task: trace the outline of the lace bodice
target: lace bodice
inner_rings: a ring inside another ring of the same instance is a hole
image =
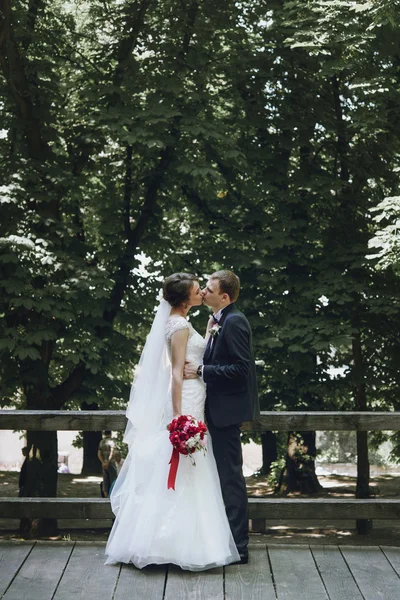
[[[189,329],[189,335],[186,352],[186,360],[193,362],[197,365],[202,364],[206,344],[204,339],[183,316],[173,316],[168,319],[166,326],[165,335],[169,355],[171,359],[171,339],[173,334],[178,331],[184,329]],[[205,384],[201,379],[197,378],[183,381],[182,396],[182,414],[190,414],[196,418],[204,420]],[[172,402],[171,404],[171,414],[172,412]]]
[[[171,339],[173,334],[178,331],[184,329],[189,329],[189,336],[186,353],[186,359],[201,364],[206,344],[203,338],[184,317],[174,316],[168,319],[166,326],[166,332],[165,332],[169,354],[171,351]]]

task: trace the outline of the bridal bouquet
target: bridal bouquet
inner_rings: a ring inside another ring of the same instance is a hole
[[[184,415],[172,420],[167,429],[169,432],[169,438],[173,447],[172,455],[170,461],[170,469],[168,479],[168,489],[175,489],[175,483],[180,454],[188,456],[191,460],[193,465],[196,465],[192,454],[198,451],[206,452],[206,440],[205,436],[207,432],[207,426],[201,421],[196,419],[189,415]]]

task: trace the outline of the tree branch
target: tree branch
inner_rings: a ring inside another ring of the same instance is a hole
[[[65,381],[51,389],[51,393],[54,400],[54,405],[59,409],[61,409],[72,395],[78,390],[85,378],[87,371],[86,367],[83,363],[79,363],[70,374]]]
[[[131,235],[130,214],[131,203],[133,183],[132,180],[132,146],[128,144],[126,148],[126,166],[125,173],[124,196],[124,209],[123,213],[124,225],[124,229],[125,233],[129,239]]]
[[[126,18],[121,40],[116,53],[117,63],[112,78],[113,88],[118,87],[122,84],[125,70],[130,60],[138,41],[139,35],[143,27],[145,17],[152,0],[141,0],[138,8],[137,2],[129,4],[126,10]],[[82,135],[76,142],[76,148],[81,150],[79,154],[73,159],[72,170],[73,174],[80,175],[87,165],[97,144],[84,142],[86,136]],[[119,102],[120,95],[115,91],[110,95],[107,106],[111,107]]]
[[[122,81],[124,72],[133,51],[136,46],[141,29],[144,23],[144,19],[147,11],[151,3],[151,0],[142,0],[137,9],[137,1],[133,4],[128,5],[126,19],[121,41],[117,53],[117,63],[114,74],[113,81],[114,85],[120,85]]]
[[[156,168],[145,180],[146,189],[144,202],[138,219],[134,228],[130,233],[126,250],[118,263],[115,278],[115,284],[111,293],[108,305],[103,315],[103,319],[108,323],[112,323],[121,307],[121,303],[125,293],[136,250],[147,226],[154,212],[157,202],[157,196],[165,175],[173,158],[180,136],[180,129],[181,115],[173,118],[169,137],[172,141],[166,148],[162,150]],[[181,50],[178,55],[178,62],[180,70],[186,70],[185,59],[189,51],[198,9],[198,0],[193,0],[187,12],[187,26],[184,32]],[[147,5],[147,0],[143,0],[142,5]]]
[[[158,193],[168,169],[173,159],[180,136],[180,128],[181,116],[175,116],[172,121],[169,138],[172,142],[161,151],[156,167],[144,182],[145,188],[145,196],[142,208],[134,228],[130,231],[126,250],[117,262],[117,268],[114,277],[115,283],[110,295],[107,307],[103,314],[104,326],[97,328],[97,335],[102,339],[108,335],[112,324],[121,307],[121,303],[126,291],[134,261],[134,257],[138,245],[150,220],[154,216],[158,198]],[[65,381],[54,389],[54,395],[63,405],[80,386],[84,380],[86,371],[85,365],[79,364],[71,373]],[[189,50],[198,8],[197,0],[193,0],[188,12],[188,26],[185,32],[180,57],[182,59]],[[184,69],[184,61],[180,60],[180,69]],[[148,4],[148,0],[143,0],[142,7]]]
[[[45,2],[42,0],[30,0],[29,5],[27,17],[27,30],[26,35],[23,36],[22,43],[25,52],[27,51],[32,41],[38,15],[40,9],[44,10],[45,6]]]
[[[340,92],[339,83],[335,74],[331,79],[332,84],[334,107],[337,125],[337,147],[340,163],[340,179],[344,182],[348,183],[349,179],[349,171],[347,151],[348,151],[348,141],[346,135],[346,129],[343,117],[343,112],[340,97]]]
[[[146,228],[150,220],[154,214],[157,203],[157,195],[167,170],[172,160],[175,150],[175,146],[168,146],[162,151],[156,168],[149,177],[143,205],[135,226],[130,232],[126,249],[124,253],[117,264],[117,270],[114,276],[115,283],[111,293],[107,308],[104,312],[103,319],[108,323],[112,323],[121,307],[121,303],[125,293],[133,263],[135,253]],[[101,331],[99,336],[104,337],[105,332]],[[175,137],[180,137],[177,131]]]

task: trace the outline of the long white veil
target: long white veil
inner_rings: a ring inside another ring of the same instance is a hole
[[[144,347],[135,373],[126,414],[128,421],[124,436],[124,441],[130,447],[134,439],[138,436],[147,436],[152,433],[158,432],[163,423],[163,417],[170,383],[171,367],[165,339],[165,327],[171,311],[171,306],[166,300],[162,299],[157,309],[155,317]]]
[[[124,442],[128,444],[129,452],[113,488],[110,499],[113,511],[116,515],[121,505],[122,498],[128,491],[132,482],[139,479],[138,464],[142,473],[146,470],[146,449],[151,449],[154,437],[166,431],[165,411],[167,407],[171,376],[171,366],[165,339],[165,327],[171,311],[171,306],[166,300],[162,299],[157,309],[155,317],[144,347],[135,373],[126,414],[128,421],[124,436]],[[142,460],[136,460],[139,453]]]

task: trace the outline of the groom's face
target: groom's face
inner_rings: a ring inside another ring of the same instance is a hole
[[[205,287],[202,292],[203,296],[204,303],[211,308],[215,312],[221,308],[221,301],[223,296],[220,291],[219,282],[217,279],[209,279]]]

